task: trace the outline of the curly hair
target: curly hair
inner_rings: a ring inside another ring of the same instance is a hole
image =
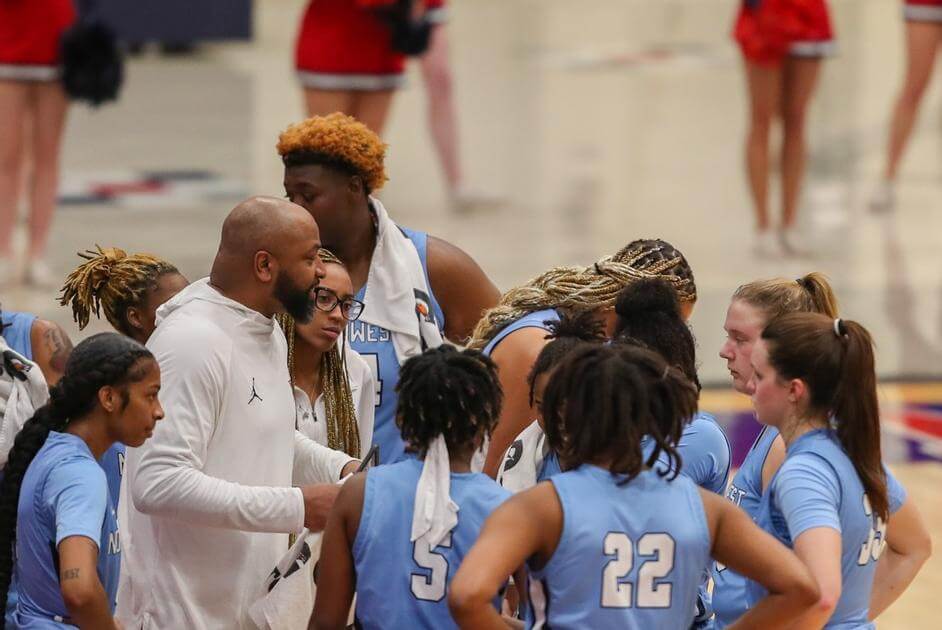
[[[468,347],[482,349],[503,328],[528,313],[549,308],[559,308],[575,310],[589,310],[613,306],[619,291],[637,280],[655,277],[663,278],[673,286],[682,302],[693,302],[698,298],[692,271],[683,255],[668,242],[658,239],[641,239],[633,241],[613,255],[606,257],[587,267],[557,267],[505,293],[497,305],[486,311],[474,330]]]
[[[384,162],[387,145],[368,127],[351,116],[337,112],[324,116],[315,116],[290,126],[280,134],[277,149],[286,167],[314,164],[320,164],[351,175],[357,175],[362,179],[367,193],[380,189],[387,180]]]
[[[50,391],[50,400],[27,421],[16,437],[0,481],[0,601],[6,601],[9,589],[14,561],[13,552],[16,540],[16,526],[21,486],[29,466],[46,441],[50,431],[63,432],[71,421],[80,419],[94,409],[100,388],[107,386],[123,386],[140,380],[145,374],[139,363],[143,359],[153,360],[153,355],[142,345],[130,338],[116,333],[99,333],[78,344],[68,359],[63,377]],[[0,615],[0,630],[4,628],[4,619]]]
[[[329,448],[342,451],[353,457],[360,457],[361,446],[355,407],[352,398],[352,392],[347,373],[345,343],[346,327],[344,327],[342,340],[322,355],[320,371],[324,385],[323,389]],[[295,364],[296,322],[288,313],[275,316],[284,331],[288,344],[288,367],[293,385],[296,379]],[[318,256],[326,264],[335,264],[345,267],[341,260],[326,248],[320,248]]]
[[[543,323],[549,327],[549,332],[545,338],[550,341],[541,349],[527,377],[530,407],[534,405],[536,379],[541,375],[550,372],[566,356],[573,350],[585,344],[605,342],[604,326],[594,315],[590,310],[575,314],[563,314],[558,321],[548,321]]]
[[[179,274],[178,269],[169,262],[149,254],[139,254],[129,255],[120,248],[102,248],[96,244],[96,249],[78,253],[85,261],[68,276],[58,299],[62,306],[71,304],[74,319],[82,330],[88,325],[92,311],[99,318],[102,306],[107,319],[116,330],[128,336],[133,336],[133,329],[127,319],[127,309],[133,307],[140,307],[148,292],[156,287],[158,280],[166,274]]]
[[[587,344],[572,351],[552,373],[544,393],[543,410],[546,440],[567,470],[583,464],[607,459],[612,475],[621,475],[620,484],[629,481],[645,467],[653,467],[662,452],[668,457],[668,467],[657,469],[658,475],[676,477],[682,465],[677,448],[684,427],[697,411],[697,393],[683,374],[654,352],[635,346]],[[654,448],[646,459],[641,441],[646,435],[654,440]]]
[[[402,366],[396,390],[398,397],[396,421],[409,451],[424,457],[432,441],[439,435],[443,435],[450,452],[456,453],[474,446],[476,438],[490,434],[497,422],[501,409],[503,396],[495,365],[489,357],[475,350],[459,350],[447,344],[426,351],[422,354],[408,359]]]

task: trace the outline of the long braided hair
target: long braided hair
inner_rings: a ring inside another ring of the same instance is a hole
[[[179,273],[178,269],[169,262],[149,254],[128,254],[120,248],[102,248],[96,245],[96,249],[78,253],[78,256],[86,260],[68,276],[61,290],[60,305],[71,305],[74,319],[82,330],[88,325],[92,311],[99,318],[102,306],[107,319],[117,331],[133,337],[134,331],[127,319],[127,310],[131,307],[139,307],[149,291],[154,288],[162,276],[171,273]]]
[[[591,310],[614,306],[619,291],[635,281],[646,278],[661,278],[673,286],[681,302],[694,302],[698,296],[692,271],[684,256],[669,243],[660,239],[639,239],[630,243],[614,255],[606,257],[587,267],[556,267],[505,293],[498,304],[486,312],[475,328],[467,347],[482,349],[500,330],[528,313],[551,308],[558,308],[575,311]]]
[[[3,471],[3,477],[0,483],[0,601],[6,602],[12,574],[18,507],[21,485],[30,464],[45,443],[50,431],[63,432],[71,421],[82,418],[95,408],[99,390],[106,386],[120,386],[139,381],[146,374],[139,364],[142,359],[153,359],[153,355],[143,346],[132,339],[116,333],[100,333],[88,338],[77,345],[68,359],[63,377],[51,388],[49,402],[37,410],[18,433]],[[0,615],[0,630],[4,629],[4,620]]]
[[[353,457],[360,457],[361,446],[355,408],[347,372],[345,347],[346,329],[345,327],[340,342],[321,356],[320,375],[323,385],[328,441],[328,447],[335,450],[340,450]],[[296,338],[295,321],[290,315],[283,314],[276,316],[286,336],[288,344],[288,365],[293,385],[295,381],[295,342]],[[335,264],[345,267],[341,260],[326,248],[320,248],[319,258],[326,264]]]

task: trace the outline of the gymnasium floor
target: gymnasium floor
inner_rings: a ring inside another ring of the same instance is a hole
[[[759,277],[822,270],[832,279],[846,315],[870,327],[878,346],[888,457],[931,524],[942,548],[942,505],[936,491],[942,479],[942,251],[942,177],[939,76],[929,91],[902,172],[897,213],[883,218],[870,215],[865,204],[881,165],[886,122],[902,71],[902,25],[898,0],[834,0],[831,4],[841,52],[825,66],[811,116],[811,160],[801,222],[816,256],[798,261],[758,261],[750,256],[751,215],[740,163],[746,113],[740,59],[728,36],[737,0],[452,0],[450,37],[466,173],[472,187],[503,196],[504,206],[489,212],[459,216],[450,211],[426,126],[424,92],[417,68],[411,68],[409,87],[397,95],[388,129],[390,182],[381,196],[398,221],[451,240],[473,254],[504,290],[555,264],[588,263],[637,237],[665,237],[686,253],[696,273],[700,299],[691,323],[699,341],[702,381],[723,386],[726,368],[717,356],[728,297],[739,283]],[[64,276],[76,264],[75,252],[97,244],[154,252],[177,263],[192,280],[206,274],[216,246],[221,219],[237,200],[248,194],[280,194],[281,168],[273,149],[278,131],[301,116],[301,99],[292,74],[293,41],[303,0],[257,1],[255,42],[206,46],[196,57],[170,59],[149,55],[131,61],[122,101],[97,111],[74,108],[65,144],[63,205],[54,227],[50,264]],[[880,628],[925,628],[938,626],[930,599],[942,590],[942,554],[940,550],[903,600],[886,614]],[[719,387],[705,393],[704,405],[728,424],[737,454],[748,447],[748,400]],[[65,325],[74,338],[81,336],[49,293],[15,288],[2,294],[3,306],[38,312]]]

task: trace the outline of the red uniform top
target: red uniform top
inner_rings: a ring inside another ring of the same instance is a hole
[[[0,0],[0,65],[58,66],[59,60],[59,43],[62,33],[76,20],[76,12],[71,0]]]

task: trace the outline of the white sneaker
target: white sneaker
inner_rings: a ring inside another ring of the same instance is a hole
[[[458,213],[466,213],[475,211],[495,208],[504,204],[505,199],[497,195],[487,193],[483,191],[461,187],[452,193],[451,198],[451,205],[454,211]]]
[[[803,240],[794,226],[787,228],[783,228],[779,233],[779,241],[785,255],[795,257],[801,257],[809,255],[809,249],[802,244]]]
[[[27,284],[35,288],[43,288],[47,289],[58,288],[60,279],[53,274],[47,263],[44,259],[33,259],[28,262],[25,272],[25,280]]]
[[[868,205],[871,212],[878,213],[891,212],[895,209],[896,203],[896,198],[895,183],[888,180],[882,180],[879,185],[875,188]]]
[[[781,248],[774,232],[770,228],[756,232],[753,247],[753,253],[758,258],[763,258],[767,259],[780,257],[781,253]]]

